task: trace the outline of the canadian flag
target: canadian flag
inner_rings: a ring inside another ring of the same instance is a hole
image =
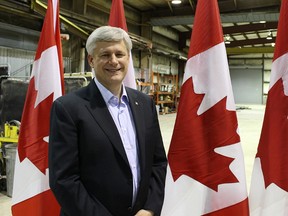
[[[34,62],[21,121],[21,125],[18,146],[18,152],[16,156],[12,201],[12,210],[13,216],[50,216],[59,215],[60,208],[49,187],[48,164],[48,143],[50,120],[50,109],[53,101],[57,98],[62,95],[64,83],[63,79],[62,54],[60,34],[59,7],[59,0],[48,0],[48,6],[42,29]]]
[[[128,32],[125,15],[124,9],[123,2],[122,0],[112,0],[112,3],[110,11],[110,15],[108,25],[115,27],[121,28],[127,32]],[[136,84],[134,68],[133,63],[132,54],[130,51],[130,57],[127,75],[126,76],[123,81],[124,85],[131,88],[136,89]]]
[[[250,213],[254,216],[272,216],[270,215],[284,216],[288,216],[288,159],[287,155],[288,149],[288,67],[288,0],[282,0],[278,25],[276,43],[272,65],[269,90],[261,135],[256,156],[254,163],[249,199]]]
[[[243,154],[239,136],[236,112],[223,36],[217,0],[198,0],[187,64],[185,70],[176,120],[168,154],[169,165],[167,171],[164,205],[161,216],[198,216],[202,215],[217,216],[245,216],[249,215]]]

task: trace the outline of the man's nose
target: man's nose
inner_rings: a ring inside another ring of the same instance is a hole
[[[116,55],[114,54],[113,54],[110,56],[110,60],[109,61],[114,64],[118,63],[118,60]]]

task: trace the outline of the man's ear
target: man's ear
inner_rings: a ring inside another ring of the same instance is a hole
[[[87,59],[90,66],[93,67],[93,56],[89,54],[88,53]]]

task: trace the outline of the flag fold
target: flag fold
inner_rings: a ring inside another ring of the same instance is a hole
[[[62,53],[60,33],[59,8],[59,4],[58,0],[48,0],[48,5],[34,61],[28,89],[21,121],[21,125],[18,143],[18,149],[16,157],[12,201],[12,212],[13,216],[44,216],[59,215],[60,208],[49,187],[48,164],[48,145],[50,118],[50,109],[54,100],[63,94],[64,85],[62,61]]]
[[[257,153],[255,158],[249,195],[250,211],[252,216],[269,216],[271,215],[284,216],[288,215],[288,205],[287,201],[288,197],[288,173],[287,168],[288,160],[286,154],[288,150],[288,123],[287,119],[288,101],[288,43],[288,0],[282,0],[281,4],[280,15],[278,24],[277,35],[270,79],[270,83],[267,100],[264,118]]]
[[[169,164],[167,172],[165,198],[161,216],[196,216],[205,215],[214,216],[249,215],[245,173],[243,153],[238,132],[238,125],[235,106],[230,77],[226,51],[224,43],[219,11],[217,0],[198,0],[197,5],[187,62],[185,70],[175,125],[168,153],[168,160]]]

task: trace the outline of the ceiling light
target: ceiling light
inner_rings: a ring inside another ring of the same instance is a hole
[[[225,44],[230,44],[231,43],[230,40],[230,36],[229,35],[225,35],[224,38]]]
[[[275,45],[275,43],[271,43],[271,46],[274,47]]]
[[[269,31],[267,36],[266,39],[268,40],[272,40],[272,36],[273,36],[271,31]]]
[[[172,0],[171,3],[174,4],[181,4],[183,2],[180,0]]]

